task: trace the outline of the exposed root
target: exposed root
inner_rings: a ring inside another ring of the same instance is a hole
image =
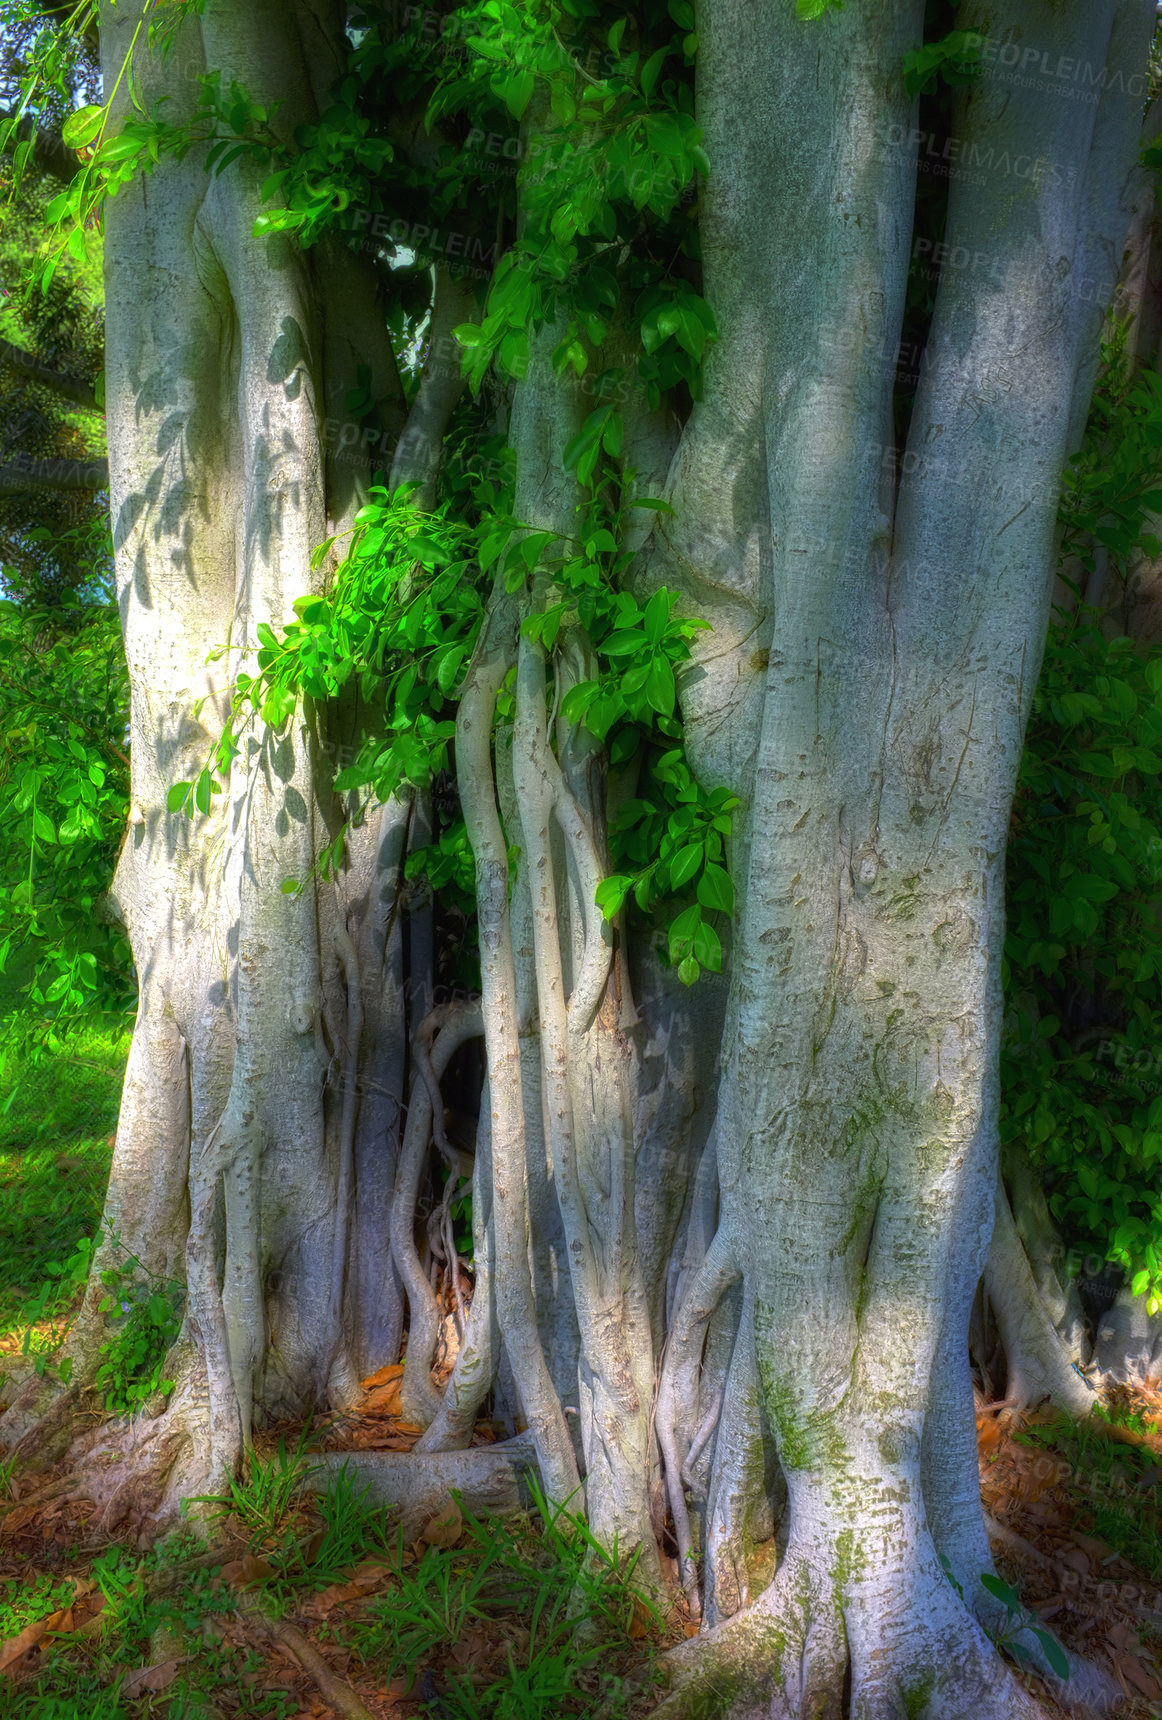
[[[801,1557],[792,1557],[760,1600],[713,1630],[669,1652],[662,1662],[672,1690],[652,1712],[652,1720],[840,1720],[849,1713],[865,1720],[1045,1720],[1045,1710],[1011,1674],[975,1620],[937,1575],[918,1570],[905,1587],[911,1606],[902,1613],[898,1604],[906,1595],[837,1595],[833,1584]]]
[[[495,1243],[491,1218],[492,1166],[487,1112],[483,1113],[478,1135],[473,1178],[473,1213],[475,1284],[462,1341],[436,1417],[416,1444],[417,1452],[442,1452],[466,1448],[470,1441],[478,1412],[493,1382],[498,1358],[499,1343],[492,1278]]]
[[[683,1470],[693,1448],[681,1449],[680,1418],[695,1400],[693,1390],[707,1326],[722,1296],[740,1274],[725,1231],[718,1232],[688,1286],[677,1313],[660,1376],[655,1413],[655,1429],[664,1464],[667,1490],[678,1547],[680,1577],[693,1618],[699,1617],[701,1609]]]
[[[288,1650],[311,1677],[326,1702],[347,1720],[375,1720],[351,1686],[336,1675],[302,1632],[285,1621],[272,1618],[261,1610],[245,1593],[240,1593],[238,1599],[239,1608],[249,1623],[269,1639]]]
[[[211,1437],[212,1409],[207,1400],[206,1377],[201,1355],[191,1342],[170,1355],[177,1382],[162,1414],[152,1416],[144,1411],[130,1417],[107,1418],[74,1438],[68,1450],[69,1467],[79,1494],[92,1500],[97,1508],[91,1524],[104,1533],[145,1544],[180,1520],[183,1499],[224,1492],[234,1470],[223,1467]]]
[[[764,1425],[754,1343],[753,1306],[748,1296],[744,1301],[724,1391],[723,1408],[716,1436],[704,1518],[703,1598],[706,1618],[712,1626],[740,1611],[750,1599],[749,1547],[773,1537],[775,1525],[773,1498],[776,1487],[782,1492],[782,1481]]]
[[[480,1005],[461,1003],[432,1010],[416,1032],[413,1049],[420,1078],[414,1086],[398,1165],[391,1220],[391,1255],[407,1289],[410,1314],[408,1348],[404,1366],[402,1397],[405,1418],[426,1427],[438,1416],[442,1401],[431,1379],[442,1314],[423,1270],[415,1244],[414,1223],[422,1167],[432,1130],[445,1141],[439,1080],[456,1050],[468,1039],[483,1032]]]
[[[330,1388],[331,1399],[348,1394],[330,1377],[343,1343],[343,1306],[347,1271],[354,1184],[354,1145],[359,1100],[358,1061],[363,1029],[362,987],[358,960],[352,939],[340,921],[333,935],[344,973],[347,1001],[347,1017],[343,1065],[343,1094],[339,1136],[338,1172],[336,1186],[336,1217],[333,1242],[331,1285],[330,1334],[320,1382],[324,1389]],[[342,1372],[351,1373],[350,1361]]]
[[[1040,1296],[1003,1187],[998,1178],[995,1226],[984,1281],[997,1321],[1008,1364],[1006,1399],[1031,1409],[1046,1400],[1072,1416],[1086,1416],[1094,1404],[1094,1392],[1074,1369],[1066,1348]]]

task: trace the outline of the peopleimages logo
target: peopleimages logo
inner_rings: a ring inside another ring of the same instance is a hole
[[[981,65],[993,66],[1007,75],[1005,80],[1025,88],[1035,87],[1071,98],[1095,102],[1104,91],[1119,91],[1134,98],[1147,95],[1147,75],[1143,72],[1126,73],[1119,67],[1112,71],[1105,65],[1054,53],[1031,44],[1023,47],[1020,43],[969,33],[965,46],[965,58],[976,54]]]
[[[1065,185],[1073,178],[1072,168],[1068,173],[1047,157],[999,149],[978,139],[964,139],[953,136],[942,136],[922,128],[893,124],[886,129],[886,142],[893,151],[916,146],[920,171],[937,170],[959,178],[975,176],[974,183],[983,184],[988,180],[1012,177],[1030,181],[1039,189],[1047,184]]]

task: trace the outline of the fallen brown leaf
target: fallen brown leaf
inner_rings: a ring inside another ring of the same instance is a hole
[[[360,1563],[353,1572],[349,1584],[361,1594],[371,1593],[390,1579],[394,1573],[392,1567],[379,1560],[368,1560]]]
[[[130,1700],[147,1693],[161,1693],[173,1683],[187,1656],[179,1656],[131,1672],[125,1679],[121,1687],[121,1695]]]
[[[1149,1701],[1156,1701],[1162,1698],[1162,1689],[1146,1670],[1134,1655],[1123,1653],[1116,1656],[1116,1664],[1127,1684],[1131,1686]]]
[[[649,1610],[635,1595],[632,1600],[632,1613],[627,1633],[630,1640],[641,1640],[649,1634],[652,1623],[652,1616]]]
[[[381,1368],[361,1381],[362,1390],[371,1391],[378,1387],[386,1385],[401,1378],[404,1372],[402,1363],[392,1363]]]
[[[361,1415],[393,1419],[399,1416],[402,1408],[401,1391],[401,1382],[397,1379],[389,1384],[371,1390],[363,1403],[359,1406]]]
[[[450,1650],[450,1658],[457,1665],[471,1672],[483,1670],[491,1657],[489,1645],[482,1633],[471,1630],[463,1633]]]
[[[273,1568],[267,1561],[247,1552],[241,1559],[228,1562],[222,1567],[221,1574],[222,1580],[234,1587],[248,1587],[262,1582],[273,1574]]]
[[[978,1451],[986,1453],[1000,1446],[1003,1431],[995,1417],[991,1416],[977,1417],[977,1435]]]
[[[1114,1551],[1107,1543],[1095,1537],[1080,1532],[1075,1529],[1070,1531],[1071,1538],[1075,1544],[1085,1552],[1095,1564],[1101,1564],[1115,1556]]]
[[[27,1625],[19,1634],[0,1643],[0,1671],[11,1674],[11,1670],[31,1649],[35,1647],[63,1616],[63,1612],[58,1612]]]
[[[450,1548],[456,1545],[463,1531],[463,1518],[459,1507],[454,1500],[449,1500],[448,1504],[430,1519],[421,1532],[421,1538],[427,1545],[442,1548]]]

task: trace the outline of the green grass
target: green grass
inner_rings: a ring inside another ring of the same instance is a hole
[[[61,1047],[36,1054],[0,1050],[0,1337],[18,1327],[22,1306],[43,1284],[47,1263],[70,1254],[80,1237],[91,1235],[97,1227],[107,1179],[129,1038],[124,1021],[75,1028]]]
[[[1032,1427],[1016,1436],[1020,1443],[1052,1450],[1070,1464],[1069,1493],[1085,1515],[1085,1528],[1155,1582],[1162,1582],[1162,1511],[1159,1504],[1159,1489],[1153,1485],[1139,1486],[1145,1472],[1158,1470],[1159,1461],[1151,1452],[1114,1442],[1062,1415],[1055,1423]]]
[[[423,1701],[420,1713],[448,1720],[525,1720],[624,1712],[621,1676],[649,1659],[658,1621],[650,1606],[632,1595],[632,1560],[622,1565],[595,1545],[583,1521],[566,1512],[499,1522],[468,1517],[456,1547],[405,1548],[400,1528],[345,1470],[323,1496],[312,1495],[313,1438],[307,1431],[255,1455],[227,1495],[190,1504],[262,1562],[252,1590],[228,1589],[187,1530],[148,1551],[115,1546],[86,1559],[75,1546],[40,1555],[26,1571],[0,1577],[0,1639],[70,1603],[73,1575],[93,1579],[106,1599],[101,1628],[85,1641],[45,1639],[37,1669],[13,1683],[0,1677],[0,1720],[138,1720],[148,1709],[181,1720],[284,1720],[299,1707],[289,1690],[269,1687],[281,1673],[246,1622],[245,1597],[273,1617],[297,1614],[310,1596],[345,1582],[362,1561],[373,1561],[388,1573],[378,1595],[328,1612],[316,1632],[350,1651],[349,1676],[384,1683],[403,1674]],[[11,1350],[56,1262],[65,1261],[98,1227],[129,1040],[125,1024],[81,1027],[52,1049],[0,1051],[0,1336]],[[184,1655],[173,1682],[156,1698],[125,1696],[120,1688],[129,1670]],[[483,1645],[474,1666],[456,1658],[466,1631]],[[60,1320],[53,1306],[50,1331],[37,1329],[37,1347],[52,1347]],[[52,1575],[35,1568],[48,1556]]]
[[[624,1673],[651,1653],[634,1621],[657,1618],[630,1590],[631,1571],[597,1549],[582,1521],[566,1512],[547,1512],[546,1518],[476,1519],[465,1512],[462,1538],[453,1548],[405,1549],[402,1532],[383,1508],[369,1503],[357,1479],[341,1470],[328,1493],[314,1499],[301,1488],[311,1469],[304,1446],[289,1452],[284,1445],[219,1502],[235,1535],[249,1525],[268,1569],[248,1590],[226,1587],[199,1540],[183,1530],[146,1551],[110,1546],[86,1568],[106,1602],[101,1627],[88,1642],[46,1640],[41,1666],[14,1686],[0,1680],[0,1716],[20,1720],[135,1720],[147,1710],[140,1700],[122,1698],[119,1685],[129,1670],[175,1656],[185,1657],[159,1703],[168,1720],[274,1720],[299,1711],[289,1690],[269,1688],[268,1676],[280,1674],[256,1640],[250,1608],[275,1616],[298,1613],[310,1596],[347,1576],[364,1559],[382,1566],[387,1584],[374,1598],[338,1606],[315,1629],[320,1640],[350,1651],[346,1677],[356,1683],[368,1675],[379,1688],[402,1674],[422,1701],[419,1714],[449,1720],[538,1720],[607,1713],[612,1720],[625,1713]],[[0,1582],[0,1635],[10,1634],[70,1600],[68,1579],[35,1575]],[[473,1670],[457,1659],[468,1634],[488,1648]]]

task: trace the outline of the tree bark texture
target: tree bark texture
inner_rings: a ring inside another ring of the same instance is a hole
[[[806,23],[790,4],[704,0],[699,9],[698,115],[711,165],[699,208],[705,289],[721,330],[682,433],[636,395],[624,409],[634,468],[674,511],[631,521],[639,590],[666,586],[711,623],[679,688],[690,760],[704,786],[738,794],[729,977],[688,992],[594,906],[609,865],[604,759],[550,695],[589,674],[580,628],[547,654],[521,623],[552,595],[545,567],[522,596],[497,585],[459,703],[455,772],[475,868],[482,997],[432,1007],[427,959],[405,972],[400,867],[427,815],[420,802],[389,802],[358,826],[336,883],[315,877],[315,857],[343,820],[326,765],[336,718],[303,704],[283,730],[246,729],[227,793],[191,821],[165,809],[170,786],[195,777],[225,721],[232,676],[253,664],[257,628],[327,581],[311,550],[355,515],[368,477],[321,428],[366,363],[396,441],[391,480],[439,496],[441,442],[461,386],[436,353],[407,414],[373,274],[356,256],[251,237],[259,177],[243,165],[209,179],[196,150],[124,189],[107,210],[109,460],[119,586],[132,685],[133,818],[115,880],[142,984],[105,1223],[150,1267],[190,1286],[174,1407],[132,1438],[124,1475],[165,1468],[153,1512],[233,1471],[258,1419],[350,1404],[361,1373],[396,1357],[407,1318],[406,1412],[422,1426],[423,1487],[481,1462],[464,1448],[489,1393],[508,1415],[552,1500],[570,1500],[658,1586],[667,1522],[700,1635],[671,1656],[670,1717],[1010,1720],[1038,1711],[992,1649],[968,1359],[969,1310],[986,1263],[1023,1393],[1089,1407],[1062,1341],[1067,1309],[1047,1313],[1006,1201],[994,1245],[1005,836],[1047,621],[1060,470],[1079,436],[1133,198],[1140,113],[1129,76],[1147,61],[1150,0],[1001,0],[988,31],[1003,48],[958,95],[945,241],[997,266],[943,272],[910,421],[898,431],[893,396],[915,215],[917,112],[902,66],[924,37],[922,0],[861,0]],[[289,129],[316,114],[340,55],[340,9],[210,0],[178,35],[173,63],[143,62],[138,80],[176,93],[202,67],[236,78]],[[418,1250],[415,1201],[432,1141],[449,1158],[439,1080],[469,1036],[483,1037],[487,1067],[472,1176],[477,1285],[450,1383],[432,1378],[438,1316]],[[582,494],[563,457],[590,406],[549,361],[562,329],[536,329],[508,419],[523,526],[570,534]],[[1093,102],[1020,95],[1005,70],[1032,53],[1106,69]],[[431,320],[439,337],[475,314],[462,285],[438,269]],[[53,1407],[40,1386],[8,1412],[5,1440],[32,1439]],[[118,5],[101,28],[110,88],[138,14]],[[777,1574],[752,1594],[753,1551],[778,1525]],[[74,1340],[81,1355],[100,1329],[91,1295]],[[1080,1666],[1072,1690],[1102,1695]]]

